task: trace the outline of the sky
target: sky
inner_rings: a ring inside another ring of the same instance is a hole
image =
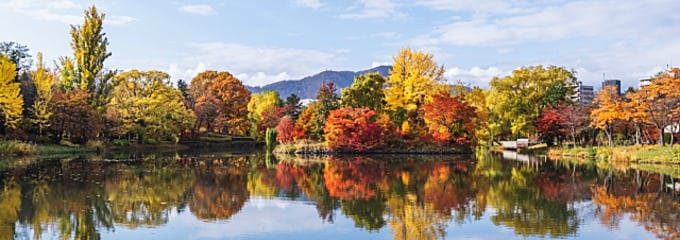
[[[394,55],[402,48],[411,48],[432,53],[438,63],[447,69],[445,76],[448,81],[486,87],[494,76],[504,77],[519,67],[540,64],[562,66],[576,71],[578,79],[588,85],[599,87],[603,78],[622,80],[624,87],[638,85],[638,81],[680,63],[680,0],[592,0],[576,1],[554,0],[533,1],[523,0],[335,0],[168,1],[152,0],[99,0],[89,1],[67,0],[0,0],[0,41],[14,41],[28,46],[34,56],[37,51],[43,52],[47,60],[52,61],[61,56],[71,55],[69,31],[71,24],[82,24],[84,8],[94,4],[105,14],[104,30],[110,42],[109,49],[113,54],[106,62],[106,68],[122,70],[137,69],[166,71],[175,79],[189,80],[199,72],[206,70],[230,71],[248,85],[259,86],[282,80],[297,79],[325,70],[362,70],[391,63]]]

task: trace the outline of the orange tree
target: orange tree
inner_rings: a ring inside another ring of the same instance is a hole
[[[328,144],[328,147],[335,150],[360,151],[364,151],[374,149],[383,145],[383,133],[379,124],[375,123],[374,116],[377,116],[376,112],[367,108],[356,108],[346,107],[331,111],[327,120],[324,130],[325,134],[324,136]]]
[[[664,73],[654,79],[650,85],[642,87],[639,91],[630,95],[631,101],[635,107],[636,116],[640,116],[642,122],[645,122],[656,128],[659,132],[658,144],[663,145],[663,134],[666,127],[673,124],[673,120],[680,114],[680,90],[677,89],[680,84],[680,69],[676,68]]]
[[[445,92],[434,96],[432,102],[424,105],[422,110],[426,126],[433,139],[441,144],[447,144],[453,141],[460,144],[469,142],[474,135],[475,125],[474,120],[476,116],[475,109],[460,98],[456,96],[451,96]]]
[[[190,100],[189,102],[196,114],[197,118],[195,130],[198,131],[202,128],[208,131],[212,131],[216,129],[223,133],[238,135],[244,135],[248,128],[247,117],[247,105],[250,99],[250,93],[242,83],[230,73],[226,72],[207,71],[199,74],[193,78],[189,88]]]
[[[625,110],[625,106],[616,89],[612,86],[608,86],[601,90],[597,95],[594,101],[597,106],[598,107],[591,112],[591,126],[595,127],[604,131],[607,136],[609,146],[612,146],[612,138],[614,125],[624,120],[628,119],[629,115]]]

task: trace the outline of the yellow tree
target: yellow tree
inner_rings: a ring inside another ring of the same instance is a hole
[[[625,105],[614,86],[607,86],[598,93],[594,101],[597,107],[591,113],[591,126],[595,127],[604,131],[607,136],[609,146],[612,146],[613,125],[622,120],[627,120],[630,116],[625,109]]]
[[[260,139],[263,137],[263,132],[267,129],[259,129],[259,124],[263,121],[262,116],[263,113],[273,113],[277,107],[281,106],[281,100],[277,91],[265,91],[257,94],[252,94],[250,100],[247,105],[248,115],[248,119],[251,124],[251,130],[250,134],[254,137]]]
[[[152,138],[156,140],[172,140],[177,142],[181,131],[191,127],[195,120],[195,116],[184,104],[184,99],[181,92],[168,84],[169,74],[158,71],[144,71],[132,70],[118,74],[117,79],[119,83],[113,91],[107,109],[107,118],[116,125],[114,132],[120,135],[135,133],[140,141],[144,138]]]
[[[3,123],[2,127],[6,130],[15,128],[21,119],[23,108],[23,99],[20,93],[20,83],[14,81],[16,73],[16,66],[11,60],[3,55],[0,55],[0,112],[2,116]]]
[[[680,84],[680,69],[676,68],[661,74],[654,79],[650,85],[642,87],[641,89],[630,96],[632,105],[634,105],[635,119],[642,123],[646,123],[654,127],[658,130],[659,134],[658,144],[664,145],[663,137],[665,128],[673,125],[675,119],[680,118],[680,90],[677,89]]]
[[[56,75],[47,69],[44,66],[42,53],[37,53],[37,68],[33,75],[36,92],[36,99],[32,107],[33,117],[32,122],[37,125],[39,133],[42,135],[43,131],[49,127],[49,120],[53,112],[49,108],[50,102],[52,99],[52,89],[56,82]]]
[[[396,113],[393,119],[400,123],[404,121],[404,117],[408,117],[409,126],[417,126],[421,124],[422,118],[418,113],[418,109],[425,104],[431,101],[432,96],[443,91],[447,91],[443,76],[444,70],[443,66],[438,66],[433,59],[433,55],[425,52],[410,50],[412,49],[403,49],[394,57],[394,61],[390,75],[386,82],[385,99],[388,109]]]

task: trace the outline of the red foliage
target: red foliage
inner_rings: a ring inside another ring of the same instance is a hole
[[[261,113],[261,118],[260,116],[261,121],[258,125],[258,130],[262,132],[266,131],[266,129],[271,128],[275,128],[278,124],[280,119],[285,115],[286,109],[285,107],[277,107],[270,111],[265,111]]]
[[[324,130],[325,134],[325,138],[328,144],[329,148],[336,150],[363,151],[374,149],[384,144],[383,133],[381,126],[373,121],[373,117],[376,116],[376,112],[367,108],[356,108],[347,107],[331,111],[326,123]]]
[[[292,141],[295,139],[294,122],[291,116],[283,116],[285,117],[281,118],[276,127],[277,135],[277,141],[281,143],[287,143]]]
[[[382,162],[373,160],[368,158],[358,157],[349,160],[330,158],[327,162],[325,167],[323,176],[326,187],[330,196],[339,198],[343,200],[349,200],[368,199],[375,196],[378,183],[383,177],[384,166]]]
[[[539,133],[545,138],[549,138],[558,137],[563,135],[562,126],[564,121],[564,117],[560,113],[558,108],[548,107],[550,108],[544,108],[539,118],[535,120],[536,128]]]
[[[466,143],[472,138],[475,127],[474,118],[476,117],[475,108],[465,102],[459,97],[455,96],[451,96],[447,93],[441,93],[434,96],[433,102],[423,106],[423,112],[424,118],[427,124],[427,128],[434,141],[444,145],[453,141],[459,144]]]

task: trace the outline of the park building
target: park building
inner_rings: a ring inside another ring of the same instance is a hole
[[[650,85],[652,81],[652,78],[646,78],[644,79],[640,79],[639,82],[639,87],[642,88],[642,87]]]
[[[618,95],[621,95],[621,80],[615,79],[607,79],[609,80],[604,80],[602,83],[602,89],[604,89],[608,86],[614,86],[616,91]]]
[[[572,96],[572,100],[575,104],[576,103],[583,105],[586,105],[591,104],[595,96],[594,87],[592,86],[583,85],[583,84],[580,80],[575,86],[575,90],[573,95]]]

